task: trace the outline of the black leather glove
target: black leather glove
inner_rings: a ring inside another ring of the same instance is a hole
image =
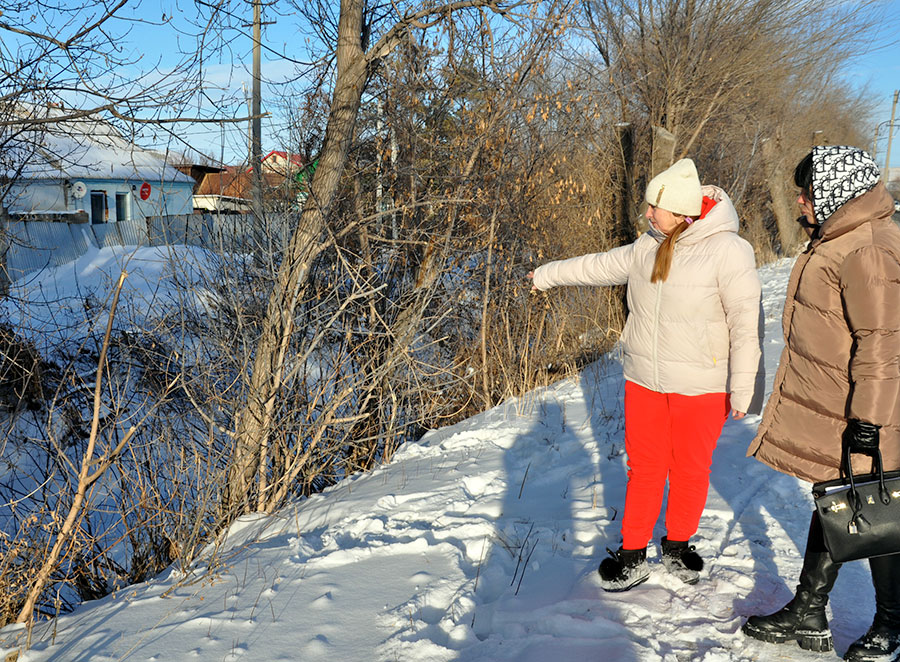
[[[843,435],[844,441],[851,453],[873,455],[879,450],[879,432],[880,426],[855,419],[850,419]]]
[[[804,228],[813,230],[818,228],[820,226],[816,223],[810,222],[805,215],[801,215],[795,220],[799,225]]]

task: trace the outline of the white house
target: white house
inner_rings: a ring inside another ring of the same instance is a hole
[[[20,148],[21,160],[7,175],[13,182],[3,203],[10,215],[25,220],[60,220],[89,221],[95,224],[141,219],[154,216],[192,213],[193,179],[167,163],[165,155],[138,147],[120,134],[114,126],[94,116],[45,125],[45,131],[35,138],[33,133],[23,140]],[[71,114],[55,107],[44,111],[49,119]]]
[[[262,157],[262,168],[264,172],[273,172],[284,176],[288,176],[300,170],[305,166],[302,157],[297,154],[284,151],[272,150],[266,156]],[[252,170],[248,168],[248,173]]]

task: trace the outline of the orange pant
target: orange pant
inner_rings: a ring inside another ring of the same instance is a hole
[[[667,477],[669,482],[669,493],[665,520],[668,540],[685,541],[695,534],[706,502],[713,451],[730,409],[730,399],[727,393],[715,393],[692,396],[652,391],[631,382],[625,382],[625,443],[629,469],[622,529],[624,549],[642,549],[648,545],[661,508]]]

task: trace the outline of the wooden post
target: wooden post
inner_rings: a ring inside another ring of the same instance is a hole
[[[651,166],[650,178],[654,177],[672,165],[674,161],[674,157],[676,141],[676,136],[663,127],[655,126],[653,128]]]
[[[616,125],[616,133],[619,150],[619,157],[616,161],[616,177],[617,181],[616,228],[614,239],[615,245],[619,246],[629,244],[636,239],[640,231],[639,218],[635,218],[632,203],[633,142],[633,126],[628,123],[621,123]]]
[[[676,141],[676,136],[661,126],[652,126],[652,141],[650,171],[647,177],[647,182],[658,174],[670,167],[674,161]],[[639,207],[638,215],[635,219],[635,224],[639,232],[645,229],[644,221],[647,205],[642,197]]]
[[[640,226],[641,219],[640,215],[635,216],[632,204],[632,177],[634,161],[634,130],[632,125],[628,123],[621,123],[616,125],[616,133],[619,150],[619,157],[616,161],[617,196],[616,215],[616,225],[613,243],[617,246],[627,245],[635,241],[642,230]],[[618,291],[623,320],[628,315],[627,292],[626,287],[620,287]]]
[[[261,0],[253,0],[253,49],[252,90],[251,111],[252,115],[251,126],[251,145],[252,187],[253,212],[256,218],[257,228],[262,225],[262,214],[263,210],[262,197],[262,181],[261,162],[262,156],[261,133]]]

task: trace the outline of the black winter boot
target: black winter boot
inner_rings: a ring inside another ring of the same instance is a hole
[[[662,561],[664,566],[669,572],[689,585],[696,584],[699,580],[699,573],[704,565],[702,558],[695,551],[695,547],[686,541],[670,541],[664,536],[661,541]]]
[[[626,591],[648,579],[650,572],[646,559],[646,548],[634,550],[626,550],[621,548],[617,551],[607,550],[611,556],[602,561],[598,569],[601,579],[601,585],[604,590],[611,592],[617,592]]]
[[[900,659],[900,554],[869,558],[876,598],[876,612],[872,626],[865,635],[851,645],[843,658],[853,662],[892,662]]]
[[[837,577],[840,564],[833,562],[825,547],[818,516],[814,513],[811,523],[804,560],[795,597],[779,611],[766,616],[751,616],[742,628],[744,634],[753,638],[772,643],[783,643],[795,640],[801,648],[818,652],[830,651],[833,643],[825,611],[829,593]]]

